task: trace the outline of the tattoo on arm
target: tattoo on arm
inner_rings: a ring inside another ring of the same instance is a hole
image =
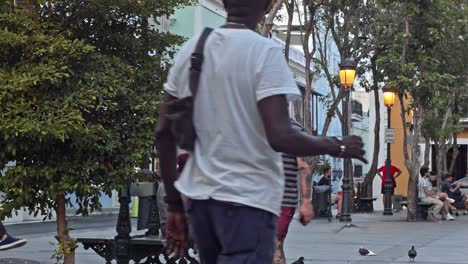
[[[285,257],[283,248],[284,240],[285,239],[278,239],[277,237],[276,241],[275,256],[274,254],[273,264],[284,264],[285,262]]]
[[[301,158],[297,158],[298,167],[299,169],[300,185],[301,199],[306,199],[310,200],[311,198],[311,174],[309,166],[307,162],[306,162]]]

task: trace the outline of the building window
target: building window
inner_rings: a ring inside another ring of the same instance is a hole
[[[355,114],[356,114],[362,117],[363,115],[363,111],[362,104],[359,102],[354,100],[353,99],[351,103],[352,105],[352,113]]]
[[[362,165],[354,165],[354,178],[359,178],[363,177],[363,169]]]

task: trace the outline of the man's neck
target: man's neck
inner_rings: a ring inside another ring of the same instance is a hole
[[[243,17],[231,16],[227,18],[227,23],[230,23],[242,25],[249,29],[254,30],[256,29],[257,23],[250,17]]]

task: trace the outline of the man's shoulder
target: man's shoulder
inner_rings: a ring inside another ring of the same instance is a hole
[[[328,181],[323,175],[322,177],[319,181],[317,185],[321,186],[324,185],[329,185],[328,182]]]
[[[257,50],[257,52],[275,52],[282,51],[282,47],[277,43],[271,39],[269,38],[264,37],[252,31],[243,31],[245,32],[241,32],[239,36],[243,38],[244,42],[248,42],[248,47]],[[246,47],[244,46],[242,47],[239,48],[245,49]]]
[[[264,48],[273,47],[279,47],[279,45],[271,39],[269,38],[264,37],[253,31],[249,30],[230,30],[226,31],[220,31],[226,34],[231,34],[233,35],[237,38],[247,38],[251,41],[262,44]]]
[[[423,181],[424,185],[428,186],[432,186],[432,184],[428,179],[424,179]]]
[[[452,184],[448,182],[444,181],[442,181],[442,186],[448,189],[451,189],[452,188]]]
[[[186,63],[190,60],[187,59],[190,58],[195,49],[195,46],[201,34],[198,34],[193,37],[189,39],[184,43],[177,49],[176,55],[174,58],[174,63]]]

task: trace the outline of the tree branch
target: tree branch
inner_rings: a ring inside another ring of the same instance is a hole
[[[262,36],[267,37],[269,34],[274,24],[274,20],[278,12],[282,7],[283,3],[283,0],[276,0],[266,19],[265,20],[264,25],[262,29],[261,34]]]

